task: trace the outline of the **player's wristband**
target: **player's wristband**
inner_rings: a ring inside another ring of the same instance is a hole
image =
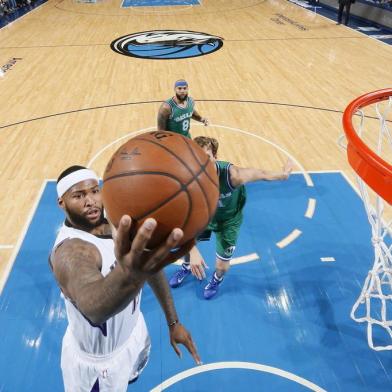
[[[171,327],[177,324],[179,322],[177,319],[173,321],[169,323],[168,322],[168,326]]]

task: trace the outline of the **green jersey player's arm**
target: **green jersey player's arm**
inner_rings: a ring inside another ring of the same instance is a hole
[[[209,123],[209,120],[207,118],[203,117],[194,109],[193,111],[192,118],[193,119],[197,121],[202,122],[206,127]]]
[[[232,165],[229,167],[230,180],[232,187],[238,187],[246,183],[253,182],[259,180],[265,180],[269,181],[274,180],[287,180],[293,168],[293,163],[289,158],[280,172],[278,172],[252,168],[242,168]]]
[[[157,130],[160,131],[168,131],[167,126],[167,122],[171,114],[171,109],[170,105],[166,102],[163,102],[160,107],[158,112],[157,121]]]

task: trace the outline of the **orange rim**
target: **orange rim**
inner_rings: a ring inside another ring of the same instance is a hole
[[[392,88],[367,93],[361,96],[352,101],[345,110],[343,116],[343,125],[348,143],[347,148],[347,155],[350,164],[359,176],[376,192],[385,200],[392,205],[392,166],[373,151],[360,139],[352,124],[352,118],[358,110],[366,106],[388,99],[392,94]]]

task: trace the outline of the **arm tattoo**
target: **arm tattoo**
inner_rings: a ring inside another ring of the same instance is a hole
[[[157,124],[158,131],[167,131],[167,121],[170,115],[170,106],[169,108],[167,107],[168,105],[164,103],[163,103],[160,108],[158,113]]]
[[[101,263],[101,257],[97,248],[93,245],[80,240],[72,239],[56,250],[52,260],[53,270],[60,287],[64,293],[76,306],[83,315],[93,324],[101,324],[111,317],[124,309],[138,294],[144,281],[130,279],[125,276],[123,271],[117,264],[109,274],[104,277],[101,273],[100,269]]]

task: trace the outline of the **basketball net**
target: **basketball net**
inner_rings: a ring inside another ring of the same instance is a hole
[[[385,212],[389,206],[380,195],[373,191],[358,174],[356,178],[361,197],[371,226],[372,236],[371,240],[374,248],[374,259],[373,266],[366,278],[362,290],[351,311],[350,317],[357,322],[367,322],[367,337],[369,345],[373,350],[392,350],[392,242],[391,217]],[[392,96],[388,96],[385,101],[376,103],[373,107],[379,120],[379,135],[373,136],[371,148],[380,158],[392,152],[392,139],[390,130],[388,126],[388,117],[392,108]],[[389,335],[391,344],[379,345],[374,344],[374,326],[382,327]],[[362,108],[355,113],[360,119],[356,131],[361,140],[366,139],[364,123],[366,117]]]

